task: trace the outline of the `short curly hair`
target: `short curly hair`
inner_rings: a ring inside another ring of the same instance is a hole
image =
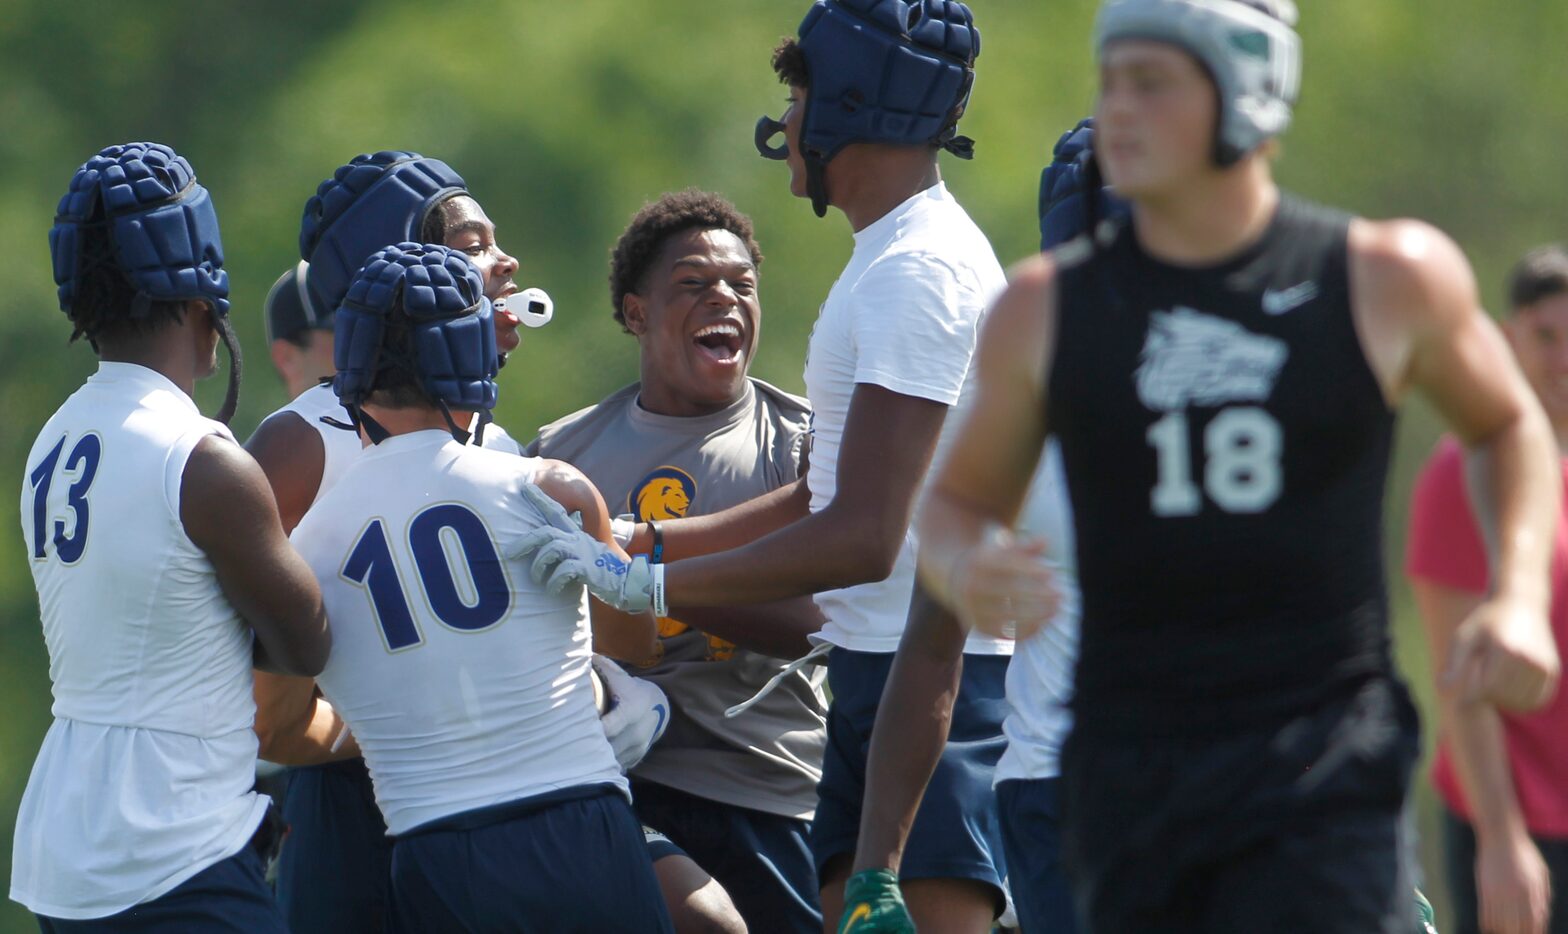
[[[785,36],[774,49],[772,55],[772,66],[781,83],[789,86],[803,88],[808,87],[807,65],[805,55],[796,38]]]
[[[763,256],[755,239],[752,221],[723,196],[696,189],[667,194],[636,212],[612,250],[609,279],[614,318],[628,334],[623,310],[625,295],[638,291],[652,263],[670,238],[692,230],[724,230],[733,234],[743,242],[754,265],[760,268]]]

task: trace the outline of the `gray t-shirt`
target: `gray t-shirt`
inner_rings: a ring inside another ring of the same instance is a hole
[[[632,775],[712,800],[805,820],[813,816],[826,736],[822,667],[811,667],[796,673],[765,699],[736,718],[725,719],[724,710],[751,697],[788,662],[756,653],[690,628],[673,618],[659,621],[666,654],[657,666],[633,672],[658,684],[671,701],[670,727]],[[584,473],[602,493],[611,513],[629,513],[641,521],[715,513],[790,483],[798,477],[810,410],[806,401],[753,378],[745,397],[721,412],[699,417],[669,417],[646,412],[638,404],[639,384],[628,386],[597,404],[544,427],[525,453],[567,461]]]

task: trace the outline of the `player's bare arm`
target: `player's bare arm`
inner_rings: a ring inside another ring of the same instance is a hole
[[[1044,543],[1016,541],[1009,531],[1025,498],[1046,437],[1045,404],[1055,307],[1055,265],[1048,255],[1020,263],[1010,284],[986,319],[976,356],[979,377],[977,402],[969,411],[950,454],[939,470],[921,511],[920,577],[928,592],[957,613],[964,625],[989,634],[1026,638],[1053,617],[1056,603],[1048,572],[1038,559]]]
[[[346,724],[320,693],[313,679],[280,675],[259,671],[255,672],[257,713],[255,729],[259,740],[258,756],[265,760],[286,766],[308,766],[357,758],[362,754],[351,734],[345,735]]]
[[[676,561],[738,548],[810,515],[810,494],[804,468],[797,480],[746,502],[713,514],[660,521],[665,561]],[[652,551],[652,534],[648,523],[639,523],[627,548],[632,554]]]
[[[582,473],[565,462],[545,460],[534,480],[536,485],[569,512],[580,513],[583,531],[610,548],[614,555],[624,561],[630,558],[615,542],[607,508],[599,492]],[[647,661],[656,655],[658,643],[657,622],[650,612],[631,614],[622,613],[597,600],[590,603],[595,652],[635,663]]]
[[[1550,700],[1561,668],[1546,617],[1550,597],[1547,576],[1559,502],[1556,446],[1550,427],[1496,325],[1481,311],[1473,274],[1458,246],[1432,227],[1414,221],[1356,222],[1350,229],[1352,305],[1364,347],[1391,403],[1415,389],[1431,402],[1472,455],[1472,469],[1480,479],[1476,514],[1496,550],[1493,593],[1456,630],[1447,657],[1439,656],[1447,686],[1469,702],[1485,700],[1511,710],[1533,710]]]
[[[967,633],[954,616],[917,585],[907,625],[889,675],[872,736],[866,776],[866,793],[852,872],[883,868],[898,871],[915,816],[946,742],[959,688]]]
[[[852,397],[843,436],[837,491],[832,502],[825,508],[739,549],[680,562],[666,572],[671,606],[729,605],[769,601],[883,580],[890,574],[907,530],[914,500],[933,453],[948,407],[939,403],[900,394],[872,384],[857,384]]]
[[[314,676],[325,667],[331,642],[320,591],[309,569],[290,546],[283,533],[276,506],[262,470],[244,450],[218,437],[207,437],[195,446],[184,470],[180,506],[181,519],[188,536],[209,557],[226,598],[256,632],[256,666],[283,674]]]
[[[261,467],[274,494],[284,533],[290,533],[316,498],[325,464],[325,454],[321,437],[294,412],[280,412],[265,420],[246,442],[245,448]]]
[[[708,634],[727,640],[744,649],[782,659],[795,659],[804,655],[812,649],[809,637],[820,630],[825,620],[811,596],[800,596],[772,602],[736,607],[675,607],[671,610],[683,623]]]
[[[312,679],[258,671],[255,678],[256,728],[262,758],[285,765],[310,765],[358,756],[357,746],[346,742],[335,754],[330,748],[343,729],[342,721],[318,692]],[[273,491],[285,534],[292,531],[316,497],[324,466],[325,453],[320,435],[293,412],[281,412],[265,420],[245,443],[246,450],[256,459]]]
[[[1534,934],[1545,931],[1551,902],[1551,884],[1548,869],[1526,826],[1515,788],[1500,715],[1490,704],[1466,703],[1452,691],[1440,690],[1436,694],[1440,728],[1448,740],[1454,763],[1470,807],[1470,821],[1476,836],[1476,884],[1483,929]],[[1411,588],[1435,658],[1447,658],[1459,627],[1478,611],[1485,599],[1482,594],[1469,593],[1415,578]]]

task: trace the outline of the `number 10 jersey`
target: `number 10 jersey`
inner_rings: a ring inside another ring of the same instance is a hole
[[[1083,613],[1076,704],[1079,730],[1171,732],[1222,729],[1299,713],[1363,676],[1390,671],[1381,531],[1382,501],[1394,419],[1358,340],[1350,305],[1346,216],[1286,196],[1260,240],[1222,264],[1198,268],[1169,266],[1143,252],[1129,222],[1102,232],[1094,250],[1084,237],[1059,249],[1058,323],[1048,402],[1048,426],[1060,439],[1076,526]]]
[[[526,563],[505,560],[507,545],[543,521],[520,496],[521,486],[532,481],[540,460],[459,444],[443,429],[400,434],[364,450],[309,510],[291,537],[321,583],[333,638],[332,654],[317,683],[352,731],[364,756],[387,827],[394,836],[443,817],[580,785],[611,784],[627,789],[597,716],[589,672],[592,647],[585,592],[579,587],[554,597],[532,583]]]

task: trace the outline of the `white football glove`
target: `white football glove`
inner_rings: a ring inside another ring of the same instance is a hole
[[[611,520],[612,530],[612,535],[618,545],[624,549],[628,548],[635,533],[637,522],[630,514],[623,514],[615,517]]]
[[[601,724],[622,770],[628,771],[639,763],[664,732],[669,720],[669,704],[663,691],[654,683],[628,674],[613,661],[600,655],[594,655],[591,660],[592,669],[602,678],[608,697],[606,711],[601,717]]]
[[[535,485],[526,483],[522,488],[523,497],[536,508],[544,519],[544,525],[521,536],[508,550],[508,558],[518,559],[533,555],[531,574],[533,581],[552,594],[561,594],[568,586],[583,585],[599,600],[624,612],[636,613],[649,609],[653,601],[653,579],[646,556],[639,555],[628,562],[615,554],[611,548],[582,530],[560,504]]]

